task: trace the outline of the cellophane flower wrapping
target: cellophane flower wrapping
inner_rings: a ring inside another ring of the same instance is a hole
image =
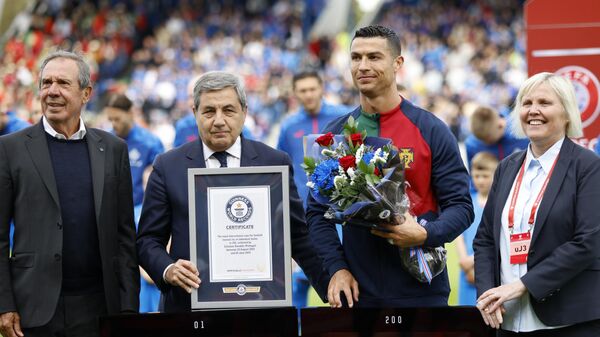
[[[404,215],[410,210],[410,202],[406,189],[407,185],[404,178],[404,167],[396,150],[389,139],[374,137],[366,137],[366,133],[357,131],[357,124],[351,117],[344,127],[344,135],[334,135],[330,133],[323,135],[310,135],[306,137],[305,159],[303,167],[308,177],[307,185],[313,198],[319,203],[328,207],[324,217],[334,223],[341,223],[345,225],[357,225],[369,228],[377,228],[377,224],[402,224]],[[414,277],[421,282],[429,282],[444,270],[446,263],[446,256],[444,247],[414,247],[399,249],[403,267]],[[419,224],[427,225],[423,219]]]

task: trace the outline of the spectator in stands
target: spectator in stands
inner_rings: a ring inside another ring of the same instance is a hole
[[[350,110],[344,106],[334,105],[323,101],[323,86],[322,79],[316,71],[303,71],[294,75],[292,82],[294,95],[301,105],[299,111],[282,120],[277,148],[289,154],[291,158],[296,174],[294,176],[295,183],[304,205],[306,205],[308,191],[306,186],[307,178],[301,166],[304,156],[303,137],[309,134],[317,134],[328,122]],[[297,265],[293,274],[293,305],[299,308],[306,306],[309,283],[302,270]]]
[[[332,277],[328,292],[328,299],[332,307],[341,307],[344,300],[350,306],[356,305],[371,307],[440,306],[447,305],[449,291],[447,271],[433,278],[430,285],[423,284],[406,272],[398,258],[398,248],[418,246],[435,247],[453,240],[472,223],[473,213],[468,188],[469,177],[460,156],[456,140],[442,121],[429,112],[414,105],[399,95],[395,79],[403,64],[399,36],[389,28],[380,26],[368,26],[357,30],[351,43],[351,73],[353,80],[361,95],[361,106],[350,113],[334,120],[320,132],[339,134],[350,115],[368,135],[390,138],[395,146],[407,153],[404,163],[406,180],[411,184],[407,194],[412,200],[410,213],[417,215],[417,220],[409,213],[404,214],[405,221],[398,225],[382,225],[391,232],[373,231],[367,232],[362,228],[343,226],[343,245],[339,240],[334,226],[324,219],[324,214],[328,207],[319,204],[309,195],[307,217],[311,237],[318,252],[324,258],[324,266]]]
[[[458,254],[461,271],[460,276],[458,294],[459,298],[458,305],[475,305],[476,297],[476,289],[474,285],[474,270],[473,241],[482,216],[483,211],[493,180],[494,173],[499,162],[495,155],[484,151],[478,153],[473,157],[471,169],[471,175],[476,192],[471,195],[475,217],[473,223],[456,239],[456,247]]]
[[[113,133],[125,140],[127,144],[133,187],[134,217],[137,225],[141,211],[144,193],[145,179],[152,170],[152,164],[157,156],[164,151],[164,149],[160,139],[144,128],[135,123],[132,108],[133,104],[129,98],[123,94],[114,94],[109,99],[104,111],[113,128]],[[145,271],[141,268],[140,301],[140,312],[156,312],[158,309],[158,304],[160,296],[160,292]]]
[[[498,336],[600,336],[600,209],[597,204],[600,199],[600,158],[591,151],[575,144],[569,137],[582,137],[582,125],[573,86],[567,78],[551,73],[538,73],[524,82],[516,97],[511,115],[516,135],[525,135],[530,141],[528,149],[511,155],[501,162],[496,171],[493,183],[473,245],[475,253],[475,277],[478,296],[477,305],[486,324],[498,329]]]
[[[470,165],[473,158],[478,152],[485,151],[491,153],[497,157],[500,162],[506,157],[515,152],[525,149],[529,143],[529,139],[517,138],[512,134],[509,123],[506,118],[500,116],[496,110],[483,106],[476,108],[471,117],[471,129],[472,133],[465,141],[468,165]]]

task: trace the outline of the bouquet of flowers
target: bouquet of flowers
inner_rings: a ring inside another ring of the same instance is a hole
[[[410,209],[410,200],[405,190],[404,167],[400,160],[398,152],[389,139],[374,137],[367,137],[365,131],[361,132],[357,129],[358,123],[350,116],[341,135],[326,134],[308,136],[307,143],[306,156],[302,165],[308,177],[307,185],[313,198],[320,204],[328,206],[325,218],[333,222],[387,231],[377,224],[402,223],[405,212]],[[445,267],[445,251],[443,247],[431,248],[415,248],[401,249],[402,264],[408,272],[420,281],[430,283],[432,278],[442,272]]]

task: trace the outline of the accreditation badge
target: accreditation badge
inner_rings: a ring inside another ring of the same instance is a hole
[[[527,262],[527,258],[531,241],[531,236],[530,232],[524,232],[526,233],[512,234],[510,236],[510,264],[522,264]]]

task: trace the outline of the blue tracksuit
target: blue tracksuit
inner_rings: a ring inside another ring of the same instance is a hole
[[[127,137],[124,139],[128,146],[133,188],[133,201],[135,206],[143,204],[143,174],[147,167],[150,167],[153,163],[157,155],[165,151],[162,143],[158,137],[154,135],[149,131],[143,128],[138,125],[134,125]]]
[[[4,128],[0,130],[0,136],[7,135],[11,133],[15,132],[30,126],[29,123],[17,117],[14,112],[8,111],[8,121]],[[10,230],[10,246],[12,249],[12,245],[13,239],[12,241],[14,231],[14,227],[11,223]]]
[[[133,189],[133,197],[136,227],[138,222],[141,211],[144,193],[143,184],[143,175],[145,170],[152,165],[156,157],[165,151],[163,145],[159,138],[146,129],[135,124],[125,139],[128,147]],[[158,305],[160,297],[160,292],[154,284],[148,283],[145,279],[141,278],[140,287],[140,312],[153,312],[158,311]]]

